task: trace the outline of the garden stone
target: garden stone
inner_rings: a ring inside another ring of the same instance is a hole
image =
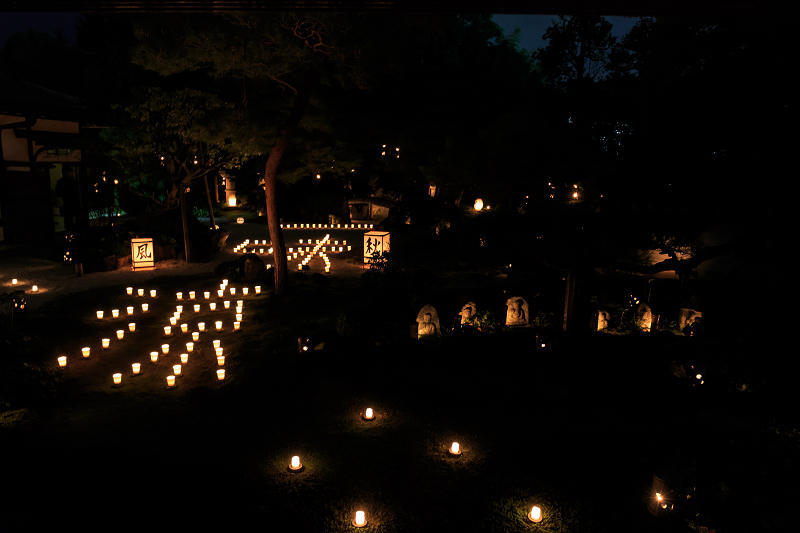
[[[679,312],[679,327],[680,331],[684,331],[685,327],[692,324],[703,316],[701,304],[700,300],[694,296],[693,296],[682,303]]]
[[[459,313],[461,320],[461,325],[466,324],[469,318],[475,316],[477,312],[475,303],[471,301],[464,305]]]
[[[417,319],[417,332],[418,338],[427,337],[441,337],[440,324],[437,311],[432,305],[425,305],[418,314]]]
[[[508,299],[506,303],[507,307],[506,326],[527,326],[529,323],[529,312],[528,303],[523,298],[517,297],[513,297]]]
[[[598,319],[597,324],[597,331],[600,331],[609,327],[610,315],[607,311],[600,310],[597,314]]]
[[[634,311],[637,322],[640,326],[643,331],[650,332],[653,319],[653,316],[650,307],[646,303],[642,302],[637,305]]]
[[[254,254],[246,254],[244,257],[243,267],[244,275],[244,280],[257,280],[266,277],[266,265],[259,257]]]
[[[212,246],[215,246],[220,252],[224,250],[229,234],[228,230],[216,230],[212,237]]]

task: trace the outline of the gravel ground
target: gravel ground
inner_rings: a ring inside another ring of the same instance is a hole
[[[99,287],[127,284],[138,284],[157,277],[182,275],[189,276],[213,273],[216,266],[222,262],[233,260],[238,256],[233,253],[233,247],[247,239],[251,241],[269,239],[267,226],[262,224],[242,224],[228,223],[223,219],[219,219],[218,224],[230,233],[225,249],[213,261],[206,263],[190,263],[174,260],[163,261],[156,264],[156,270],[133,273],[129,267],[114,271],[86,274],[77,278],[73,264],[46,260],[51,248],[42,246],[22,246],[0,245],[0,290],[9,291],[15,288],[26,290],[28,307],[32,310],[55,298]],[[332,240],[346,241],[353,247],[355,252],[361,248],[364,230],[322,230],[288,229],[283,232],[287,248],[297,246],[299,239],[321,239],[328,232]],[[351,253],[339,258],[336,254],[327,254],[332,264],[330,276],[352,278],[360,276],[364,271],[360,261],[360,253]],[[324,266],[320,258],[311,261],[309,273],[324,272]],[[296,271],[296,262],[289,262],[289,273]],[[268,264],[272,263],[272,256],[260,256]],[[31,291],[33,284],[39,286],[36,294]],[[14,288],[11,279],[18,279],[18,285]]]

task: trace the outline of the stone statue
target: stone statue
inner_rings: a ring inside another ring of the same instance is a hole
[[[464,305],[459,314],[461,317],[461,325],[466,324],[468,319],[476,314],[477,312],[475,303],[471,301]]]
[[[513,297],[508,299],[506,303],[507,309],[506,325],[511,326],[527,326],[529,323],[528,303],[523,299],[518,297]]]
[[[418,338],[425,337],[440,337],[441,335],[439,318],[435,309],[430,305],[425,305],[418,314],[417,321],[417,326]]]
[[[635,309],[635,314],[637,322],[643,331],[650,332],[652,323],[653,317],[650,307],[645,303],[641,301]]]

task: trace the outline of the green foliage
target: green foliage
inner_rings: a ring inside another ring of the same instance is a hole
[[[487,310],[477,313],[467,318],[465,322],[468,326],[482,332],[492,332],[500,328],[503,322],[497,314]]]

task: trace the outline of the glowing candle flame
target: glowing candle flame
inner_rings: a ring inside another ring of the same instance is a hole
[[[58,363],[60,367],[66,367],[67,363],[67,358],[64,356],[60,356],[62,357],[58,357]]]
[[[357,511],[356,513],[355,520],[355,524],[356,526],[361,527],[365,525],[366,523],[365,515],[364,511]]]
[[[167,376],[166,381],[167,379],[167,386],[169,387],[173,387],[175,384],[175,379],[176,379],[174,375],[169,375],[171,376]]]
[[[456,454],[460,453],[460,447],[459,443],[455,442],[453,442],[451,446],[450,451],[452,454]]]
[[[113,377],[113,381],[115,385],[117,385],[121,384],[122,376],[122,374],[120,373],[116,373],[111,377]]]
[[[157,363],[159,356],[158,352],[154,351],[150,353],[150,359],[152,363]]]
[[[372,419],[374,415],[373,410],[372,408],[367,408],[365,414],[365,418],[370,419]]]
[[[139,374],[140,372],[141,367],[140,363],[133,363],[132,366],[132,371],[134,375]]]

